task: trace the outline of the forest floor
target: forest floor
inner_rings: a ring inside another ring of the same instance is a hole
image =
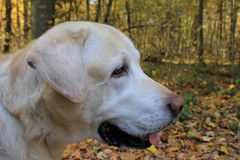
[[[102,144],[93,139],[88,139],[88,140],[73,144],[67,146],[65,151],[64,151],[62,160],[96,159],[105,160],[170,160],[174,159],[185,160],[207,160],[211,159],[218,160],[240,160],[240,80],[240,76],[238,76],[237,84],[231,84],[229,77],[223,77],[218,75],[202,73],[198,71],[192,66],[186,66],[172,65],[169,69],[169,65],[149,64],[144,64],[145,72],[156,80],[163,84],[169,84],[168,77],[172,79],[170,88],[180,94],[182,94],[185,100],[185,105],[183,111],[173,123],[159,133],[160,142],[157,146],[153,146],[144,150],[140,150],[125,148],[118,148]],[[227,67],[222,67],[223,71],[228,70]],[[171,75],[167,74],[170,69]],[[214,71],[213,67],[210,71]]]

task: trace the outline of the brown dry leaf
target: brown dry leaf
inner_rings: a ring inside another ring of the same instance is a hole
[[[143,160],[150,160],[151,157],[148,155],[146,155]]]
[[[182,124],[178,119],[175,123],[175,125],[180,127],[181,125],[182,127]]]
[[[202,141],[202,136],[203,138],[202,134],[195,129],[191,129],[190,131],[189,129],[188,136],[188,137],[197,139]]]
[[[77,144],[70,144],[70,146],[69,144],[67,148],[70,150],[77,150],[81,147]],[[84,143],[85,143],[85,142],[84,141]]]
[[[186,154],[184,153],[179,153],[177,156],[178,159],[184,159],[186,156]]]
[[[229,89],[231,89],[235,88],[235,85],[234,84],[230,84],[229,87]]]
[[[203,136],[202,135],[201,140],[205,142],[209,142],[213,139],[212,138],[207,136]]]
[[[207,153],[208,153],[209,149],[207,144],[201,144],[197,146],[202,152]]]
[[[225,142],[227,140],[223,137],[222,137],[217,140],[220,142]]]
[[[169,134],[166,132],[160,132],[160,138],[163,142],[167,142],[169,137]]]
[[[105,149],[104,152],[109,155],[110,159],[113,160],[117,160],[118,158],[119,157],[118,152],[114,151],[116,150],[110,149]]]
[[[219,119],[221,115],[218,111],[216,111],[212,114],[218,119]]]
[[[192,152],[195,151],[197,151],[197,147],[195,143],[193,141],[189,140],[185,140],[184,143],[184,147],[189,147]]]
[[[72,154],[75,158],[81,159],[81,154],[79,150],[75,150]]]
[[[81,148],[79,149],[84,149],[88,148],[88,144],[89,145],[86,141],[81,142],[78,146],[73,146],[74,150],[75,149]],[[77,148],[77,147],[78,147],[78,148]]]
[[[214,137],[215,136],[215,132],[213,131],[208,131],[204,134],[209,137]]]
[[[168,148],[168,151],[172,152],[176,152],[180,150],[180,147],[178,146],[172,146]]]
[[[108,155],[107,157],[107,154],[102,151],[101,151],[97,153],[97,158],[101,160],[103,160],[107,159]]]
[[[137,159],[138,156],[136,154],[129,152],[122,152],[120,155],[121,159],[126,160],[132,160]]]

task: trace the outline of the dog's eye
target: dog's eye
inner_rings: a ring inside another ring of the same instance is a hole
[[[115,69],[113,72],[111,76],[114,78],[117,78],[127,75],[127,73],[128,67],[125,65],[124,65],[120,67]]]

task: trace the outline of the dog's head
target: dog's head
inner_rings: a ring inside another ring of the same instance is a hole
[[[93,136],[106,142],[111,145],[120,146],[126,146],[140,148],[145,148],[156,142],[156,133],[168,125],[176,115],[180,112],[183,105],[183,100],[170,90],[153,80],[143,73],[139,63],[140,59],[140,54],[131,41],[124,34],[112,27],[106,25],[83,22],[72,22],[58,25],[36,40],[27,57],[27,61],[39,74],[49,86],[65,97],[65,103],[56,106],[63,108],[54,108],[50,112],[60,112],[57,114],[63,116],[65,121],[72,120],[68,122],[81,134],[89,134],[86,136]],[[60,98],[50,98],[50,95],[45,96],[49,99],[54,100],[53,105],[61,102]],[[67,104],[70,106],[61,107]],[[71,111],[71,115],[67,114]]]

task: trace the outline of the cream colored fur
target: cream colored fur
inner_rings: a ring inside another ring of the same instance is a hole
[[[32,42],[23,49],[18,51],[7,58],[2,58],[0,68],[0,160],[56,160],[60,158],[66,144],[82,140],[89,137],[93,137],[102,140],[97,132],[98,125],[103,121],[110,119],[115,124],[128,133],[141,136],[150,133],[156,132],[167,125],[173,118],[169,110],[166,106],[168,100],[173,94],[172,92],[148,77],[143,73],[139,64],[140,56],[131,41],[119,31],[112,27],[100,24],[85,22],[68,22],[55,26],[38,39]],[[111,77],[113,70],[125,64],[128,64],[128,75],[118,78]]]

